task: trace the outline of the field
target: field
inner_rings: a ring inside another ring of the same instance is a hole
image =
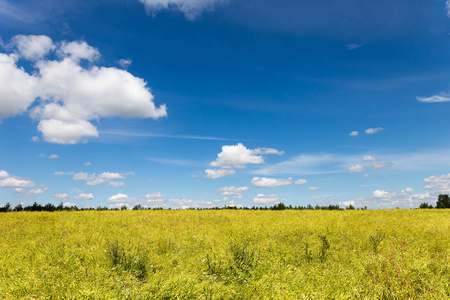
[[[450,298],[450,210],[426,210],[332,211],[257,211],[238,210],[200,211],[191,210],[169,211],[92,211],[70,212],[14,212],[0,214],[0,299],[45,299],[54,298],[91,299],[446,299]]]

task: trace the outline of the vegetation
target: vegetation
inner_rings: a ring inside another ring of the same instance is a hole
[[[306,210],[139,210],[109,211],[11,212],[0,216],[0,299],[66,299],[296,299],[450,299],[450,210],[441,209],[423,210]]]

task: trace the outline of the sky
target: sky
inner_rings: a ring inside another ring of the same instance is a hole
[[[290,0],[90,0],[71,1],[49,0],[0,0],[0,205],[61,203],[83,207],[132,207],[138,203],[147,208],[204,208],[230,206],[270,206],[280,202],[294,206],[319,205],[366,206],[370,209],[416,208],[423,202],[435,204],[438,195],[450,193],[450,51],[450,0],[341,0],[294,1]]]

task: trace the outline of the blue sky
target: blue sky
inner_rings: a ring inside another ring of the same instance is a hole
[[[438,194],[450,192],[450,151],[448,117],[450,110],[450,18],[450,3],[443,0],[389,1],[347,0],[339,1],[205,0],[19,1],[0,0],[0,204],[65,203],[82,207],[134,205],[138,203],[146,207],[207,207],[228,205],[263,206],[281,202],[293,205],[338,204],[374,208],[417,207],[421,202],[435,203]]]

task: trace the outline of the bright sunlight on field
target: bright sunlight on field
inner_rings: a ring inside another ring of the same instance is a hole
[[[34,298],[113,299],[264,299],[377,299],[444,299],[450,297],[450,210],[314,211],[257,211],[235,210],[207,211],[181,210],[177,211],[106,211],[10,213],[0,215],[0,299]]]

